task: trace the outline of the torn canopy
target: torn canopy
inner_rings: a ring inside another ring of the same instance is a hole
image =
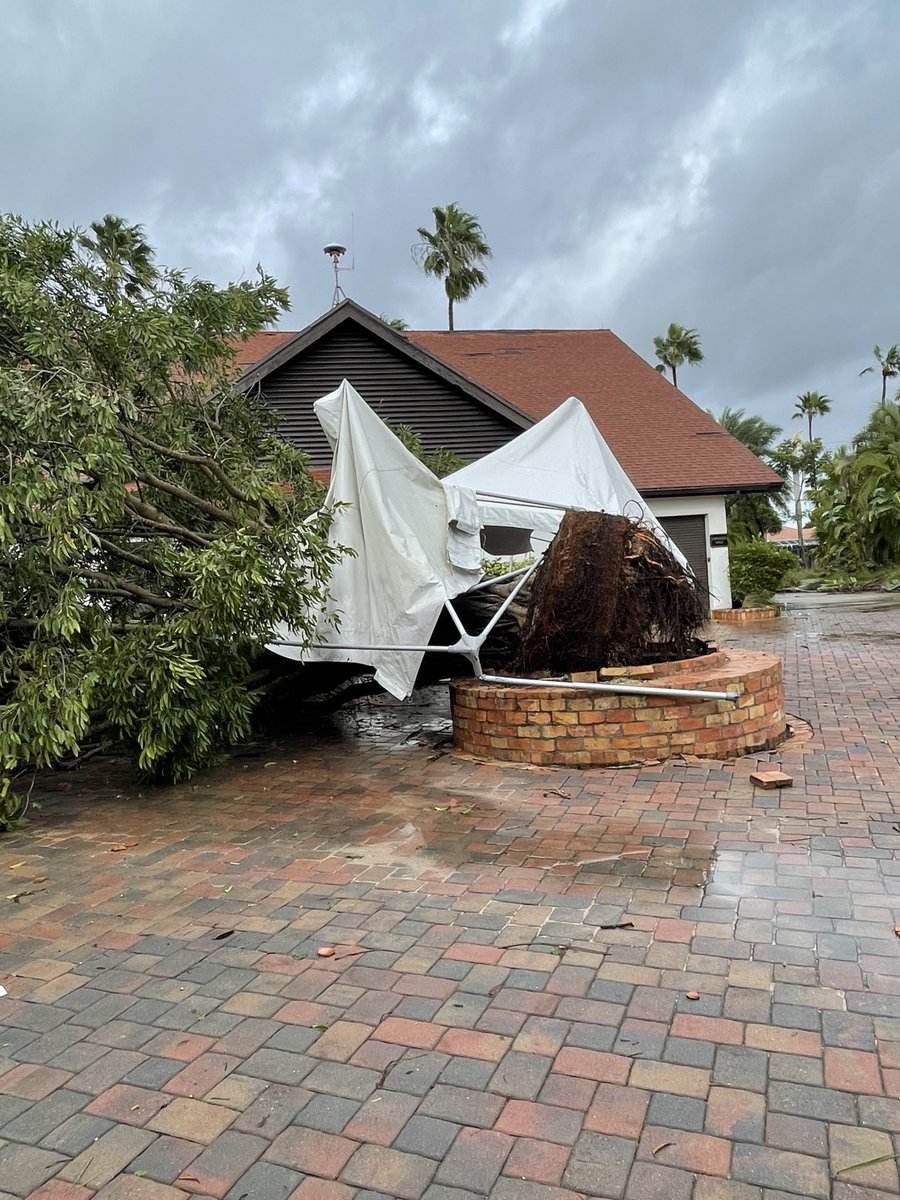
[[[316,402],[314,410],[334,450],[331,479],[324,506],[334,512],[329,542],[353,549],[333,568],[330,589],[333,599],[320,613],[312,648],[272,643],[268,649],[301,662],[353,662],[375,667],[375,681],[399,699],[411,695],[424,652],[392,651],[390,645],[426,646],[447,601],[467,590],[482,577],[478,512],[473,493],[464,486],[446,486],[407,450],[346,379],[338,389]],[[277,639],[299,640],[296,632],[280,626]]]
[[[683,554],[673,543],[604,440],[581,401],[571,396],[549,415],[500,448],[451,474],[443,482],[475,490],[483,526],[498,529],[516,529],[532,531],[534,549],[543,549],[554,537],[566,509],[602,512],[623,516],[647,526],[685,568],[688,564]]]

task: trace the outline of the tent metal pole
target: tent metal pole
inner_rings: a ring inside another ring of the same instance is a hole
[[[495,613],[478,637],[479,645],[482,645],[504,613],[542,561],[543,555],[540,555],[536,560],[526,571]]]
[[[632,695],[725,700],[735,702],[740,698],[741,693],[700,690],[696,689],[683,689],[621,684],[605,684],[552,679],[541,679],[499,676],[484,674],[479,677],[485,682],[521,686],[526,686]]]
[[[497,500],[529,508],[541,508],[553,511],[563,512],[572,511],[587,511],[572,505],[561,505],[539,500],[533,500],[501,494],[476,491],[476,499]]]
[[[421,653],[426,652],[461,653],[458,644],[454,646],[412,645],[405,644],[401,645],[385,644],[375,645],[353,644],[313,644],[299,640],[279,639],[265,643],[269,646],[276,646],[299,647],[312,650],[342,651],[393,651]]]
[[[527,565],[499,576],[488,578],[470,588],[463,594],[467,595],[477,591],[486,589],[494,585],[509,581],[511,579],[515,578],[529,570],[531,563]]]

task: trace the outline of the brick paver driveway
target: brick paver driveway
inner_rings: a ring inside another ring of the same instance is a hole
[[[750,760],[573,773],[493,768],[436,753],[403,717],[329,739],[308,737],[232,765],[195,786],[143,794],[106,762],[49,780],[33,825],[0,841],[0,959],[8,998],[0,1000],[0,1195],[60,1200],[173,1200],[190,1195],[244,1200],[471,1199],[783,1200],[784,1196],[868,1200],[898,1191],[900,1136],[900,944],[894,931],[900,880],[900,610],[795,612],[769,632],[741,632],[741,641],[785,653],[789,711],[811,722],[813,733],[761,761],[783,764],[797,782],[783,793],[753,790]]]

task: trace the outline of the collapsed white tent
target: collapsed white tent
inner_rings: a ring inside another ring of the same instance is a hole
[[[447,477],[443,482],[474,490],[484,526],[532,530],[536,551],[544,547],[554,536],[567,508],[618,514],[646,524],[684,566],[688,566],[683,554],[671,541],[600,434],[583,404],[572,396],[550,414],[505,445]]]
[[[312,648],[286,644],[298,640],[296,633],[282,626],[269,650],[302,662],[353,662],[374,666],[376,682],[401,700],[411,694],[424,652],[391,650],[390,646],[426,646],[446,602],[476,584],[482,575],[479,519],[473,494],[463,486],[444,486],[423,463],[410,453],[345,379],[339,388],[315,403],[315,412],[335,452],[325,507],[335,510],[328,541],[353,549],[333,569],[330,587],[334,600],[320,614]]]

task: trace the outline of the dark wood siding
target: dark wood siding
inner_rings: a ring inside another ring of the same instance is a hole
[[[338,387],[345,377],[379,415],[389,425],[408,424],[420,435],[427,453],[445,446],[470,461],[498,448],[522,431],[519,426],[428,371],[356,325],[342,325],[265,378],[260,388],[265,401],[279,415],[281,435],[309,455],[312,467],[329,467],[333,456],[313,410],[314,401]]]
[[[686,557],[707,598],[709,594],[708,551],[705,515],[699,514],[686,516],[660,517],[659,521],[665,531]]]

